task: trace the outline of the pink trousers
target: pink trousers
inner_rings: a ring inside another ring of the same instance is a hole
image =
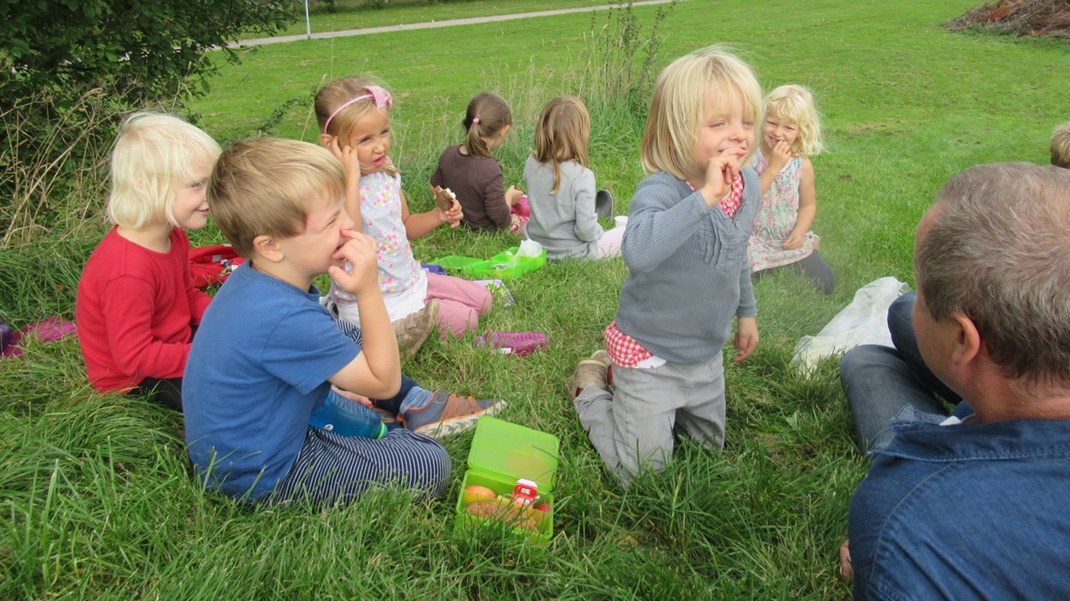
[[[478,317],[487,313],[492,305],[492,297],[487,288],[480,284],[454,277],[439,274],[427,273],[428,283],[425,303],[433,299],[439,299],[437,323],[441,338],[445,341],[450,333],[455,337],[459,337],[469,330],[474,330],[478,325]]]

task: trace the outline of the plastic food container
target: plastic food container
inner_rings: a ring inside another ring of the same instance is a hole
[[[473,528],[485,527],[502,528],[502,523],[496,520],[480,518],[467,512],[467,505],[464,501],[464,488],[474,484],[488,488],[498,495],[510,495],[521,478],[537,483],[539,503],[546,502],[551,506],[539,522],[536,530],[517,527],[510,529],[512,533],[540,545],[548,543],[553,533],[554,502],[552,493],[559,455],[559,439],[553,435],[492,417],[482,417],[477,424],[467,462],[468,468],[464,476],[456,505],[455,533],[462,533]]]
[[[519,247],[512,247],[488,259],[482,260],[469,257],[451,255],[430,261],[448,270],[459,272],[463,275],[471,278],[486,279],[507,279],[519,276],[538,269],[546,264],[546,250],[542,249],[540,255],[531,257],[518,255]]]

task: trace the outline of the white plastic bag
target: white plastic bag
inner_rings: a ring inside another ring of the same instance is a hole
[[[890,303],[910,289],[906,284],[891,276],[878,279],[857,290],[852,302],[839,313],[815,336],[804,336],[798,341],[791,363],[804,373],[811,374],[821,358],[845,352],[855,346],[863,344],[876,344],[892,347],[890,334],[887,324],[887,313]]]

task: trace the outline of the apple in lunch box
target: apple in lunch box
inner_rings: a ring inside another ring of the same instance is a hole
[[[466,505],[481,501],[489,501],[493,500],[498,496],[492,490],[486,487],[477,485],[470,485],[465,487],[462,496],[462,500]]]
[[[546,513],[550,513],[550,504],[547,502],[542,502],[535,505],[533,509]]]

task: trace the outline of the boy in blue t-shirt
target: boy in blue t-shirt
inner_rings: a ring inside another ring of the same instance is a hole
[[[345,183],[342,166],[330,152],[309,143],[261,137],[236,143],[219,157],[209,182],[208,202],[217,225],[247,263],[228,278],[207,309],[190,351],[183,384],[185,433],[192,462],[207,486],[244,500],[279,502],[299,499],[323,504],[354,499],[373,483],[396,483],[431,494],[441,494],[449,483],[450,459],[442,445],[422,432],[441,435],[466,427],[480,415],[500,409],[501,400],[479,401],[421,389],[401,375],[398,346],[378,287],[374,240],[356,231],[343,206]],[[332,386],[372,398],[395,398],[385,404],[406,425],[379,439],[344,436],[308,425],[312,411],[322,405]],[[357,299],[363,338],[361,344],[341,332],[310,286],[314,277],[325,272]]]

